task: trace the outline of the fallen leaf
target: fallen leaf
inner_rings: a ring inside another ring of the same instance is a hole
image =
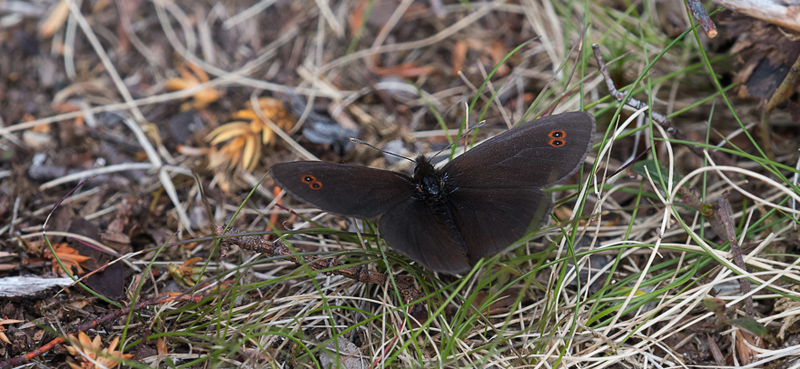
[[[119,342],[119,337],[114,338],[107,348],[101,350],[102,344],[100,335],[95,336],[94,340],[91,340],[85,333],[81,331],[77,338],[72,334],[68,334],[67,338],[71,345],[67,347],[68,352],[78,361],[68,358],[67,364],[73,369],[113,368],[119,365],[123,361],[132,357],[132,354],[123,354],[117,350]]]
[[[57,3],[52,7],[50,12],[43,22],[39,26],[38,32],[41,38],[46,38],[50,37],[60,28],[61,28],[66,21],[69,15],[69,1],[57,1]]]
[[[66,275],[65,271],[61,269],[61,266],[58,261],[59,259],[70,271],[76,270],[78,274],[83,274],[84,270],[79,264],[89,260],[89,257],[81,255],[77,250],[67,246],[67,243],[53,244],[58,260],[57,260],[49,249],[45,251],[44,255],[45,257],[53,260],[52,270],[55,274]]]
[[[209,152],[209,161],[208,168],[213,169],[227,169],[238,166],[243,170],[252,171],[260,158],[263,145],[270,145],[274,143],[275,134],[262,119],[262,115],[284,130],[288,130],[292,128],[297,120],[284,106],[278,99],[263,97],[257,100],[258,107],[254,108],[248,101],[246,109],[240,110],[233,114],[234,118],[239,120],[225,124],[215,129],[206,136],[206,141],[213,145],[217,145],[228,142],[218,148],[212,148]],[[256,110],[260,110],[261,115]]]

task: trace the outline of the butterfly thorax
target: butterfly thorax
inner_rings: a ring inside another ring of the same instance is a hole
[[[431,163],[423,156],[419,156],[416,160],[417,165],[414,171],[413,181],[416,185],[416,198],[424,202],[436,219],[446,227],[447,231],[458,246],[464,255],[467,255],[467,248],[466,243],[461,232],[456,225],[452,210],[448,204],[447,197],[450,191],[447,187],[447,175],[438,173]]]
[[[417,197],[425,202],[429,205],[433,205],[443,202],[446,194],[445,183],[430,162],[423,155],[416,158],[416,166],[414,172],[413,180],[416,185],[417,193]]]

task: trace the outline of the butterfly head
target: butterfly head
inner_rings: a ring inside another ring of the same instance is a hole
[[[413,180],[417,187],[419,198],[429,201],[439,201],[445,194],[444,186],[445,185],[440,174],[436,172],[435,168],[428,159],[421,155],[416,158],[416,165],[414,172]]]
[[[416,166],[414,170],[413,178],[416,183],[421,183],[424,177],[435,176],[435,171],[434,167],[428,159],[424,155],[420,155],[415,159]]]

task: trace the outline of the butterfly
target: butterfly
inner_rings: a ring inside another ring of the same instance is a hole
[[[416,166],[412,175],[360,166],[316,161],[303,161],[275,164],[270,169],[273,179],[291,195],[330,213],[346,216],[378,220],[378,227],[388,246],[433,271],[456,274],[468,271],[481,259],[501,252],[527,234],[536,231],[547,217],[552,207],[550,196],[542,190],[561,181],[577,172],[591,148],[595,127],[594,116],[584,112],[574,112],[545,117],[524,123],[482,142],[437,170],[425,156],[418,156],[415,161]]]

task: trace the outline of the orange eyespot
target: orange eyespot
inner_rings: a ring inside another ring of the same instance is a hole
[[[566,137],[566,132],[562,130],[552,130],[548,135],[549,138],[550,136],[549,144],[554,147],[563,147],[566,143],[567,142],[563,139]]]
[[[322,188],[323,188],[323,184],[319,181],[317,180],[315,176],[308,174],[303,174],[301,180],[302,182],[308,184],[309,188],[313,190],[318,190]]]

